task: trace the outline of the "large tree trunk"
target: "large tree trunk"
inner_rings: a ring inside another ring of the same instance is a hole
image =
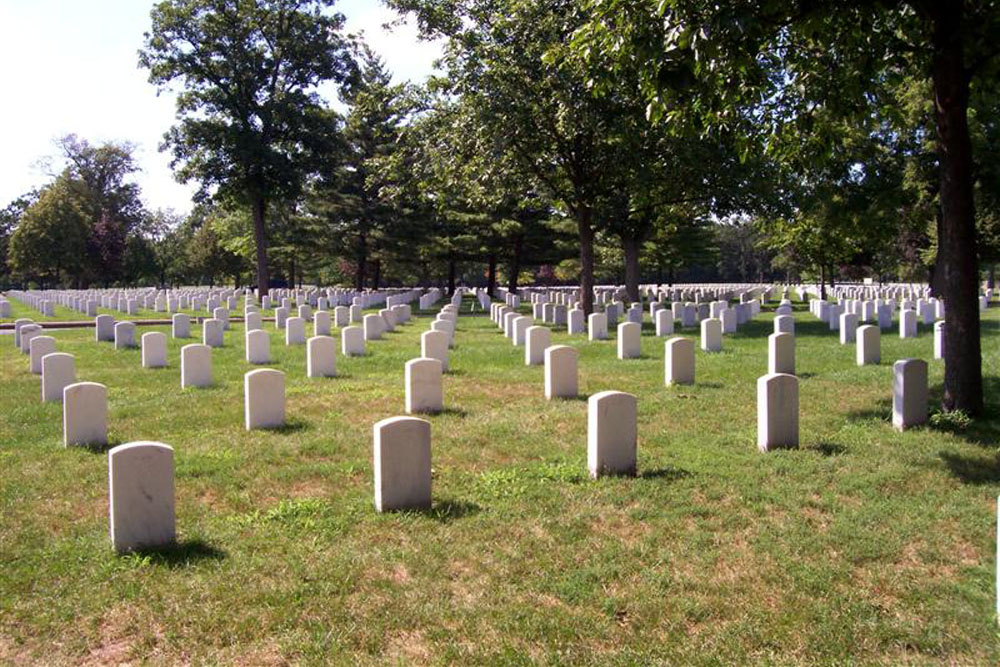
[[[972,153],[967,116],[969,85],[963,59],[962,2],[932,4],[933,30],[932,76],[935,98],[935,118],[937,131],[942,222],[938,245],[938,271],[946,308],[945,341],[944,346],[945,374],[943,406],[945,410],[961,410],[971,415],[981,414],[983,409],[983,389],[981,364],[980,320],[977,300],[978,290],[978,264],[972,180]]]
[[[826,288],[826,272],[825,267],[821,263],[820,269],[821,273],[820,280],[820,285],[821,289],[820,293],[820,297],[822,300],[826,300],[827,293]]]
[[[640,246],[640,242],[638,238],[623,233],[621,238],[624,255],[625,265],[625,285],[628,298],[631,302],[639,302],[639,296],[640,264],[639,262]]]
[[[511,259],[509,267],[508,284],[508,291],[513,294],[516,294],[521,264],[521,260],[523,245],[523,236],[517,235],[513,242]]]
[[[366,280],[367,260],[367,234],[361,233],[358,240],[357,259],[356,290],[360,292],[364,289]]]
[[[594,232],[592,224],[592,210],[586,205],[577,210],[578,231],[580,247],[580,304],[586,318],[594,312],[594,295],[593,291],[594,283]]]
[[[267,250],[267,240],[265,222],[266,201],[263,196],[258,195],[253,197],[252,206],[257,269],[257,284],[258,294],[262,296],[268,294],[269,286],[269,280]]]
[[[490,253],[488,260],[487,289],[487,293],[491,298],[495,296],[497,265],[497,259],[495,253]]]
[[[374,264],[373,281],[373,289],[377,291],[380,287],[381,277],[381,260],[377,259],[372,263]]]
[[[448,276],[447,293],[449,297],[454,295],[456,279],[456,262],[453,258],[449,258],[448,263]]]

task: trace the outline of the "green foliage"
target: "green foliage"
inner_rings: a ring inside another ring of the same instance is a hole
[[[68,178],[62,177],[41,191],[37,200],[28,207],[20,217],[19,223],[9,240],[9,263],[12,273],[23,280],[31,280],[40,285],[56,285],[65,280],[79,285],[90,268],[88,262],[87,244],[91,229],[91,223]]]
[[[164,148],[171,150],[177,177],[182,181],[197,180],[204,198],[214,190],[215,194],[238,202],[253,210],[259,285],[268,287],[266,207],[271,203],[283,203],[298,197],[307,178],[326,166],[336,139],[336,121],[316,91],[316,86],[328,81],[345,82],[354,74],[354,66],[341,32],[343,15],[326,11],[333,0],[274,0],[228,3],[211,0],[167,0],[155,5],[151,13],[151,27],[139,56],[139,65],[149,70],[149,81],[162,88],[179,84],[182,89],[177,98],[178,123],[165,135]]]

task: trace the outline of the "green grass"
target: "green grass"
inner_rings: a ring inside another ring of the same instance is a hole
[[[434,508],[426,513],[375,514],[372,501],[372,424],[403,412],[403,363],[419,354],[419,336],[430,324],[426,316],[369,345],[365,358],[337,358],[339,378],[307,380],[304,347],[287,348],[272,334],[273,367],[286,371],[288,427],[248,433],[242,427],[243,328],[234,324],[225,347],[214,351],[215,387],[180,391],[177,341],[169,340],[169,369],[143,370],[138,350],[118,351],[93,341],[90,329],[56,331],[58,349],[76,354],[78,378],[108,384],[112,444],[147,438],[175,447],[179,548],[170,552],[115,557],[107,533],[107,461],[105,452],[61,447],[61,406],[39,402],[39,381],[7,337],[0,337],[0,662],[52,664],[145,663],[244,664],[638,664],[850,663],[997,664],[1000,652],[994,606],[996,496],[1000,491],[996,391],[1000,378],[1000,312],[991,309],[983,326],[990,417],[971,423],[937,416],[932,427],[897,434],[888,423],[892,360],[908,356],[932,358],[929,326],[914,341],[884,334],[882,366],[857,368],[853,350],[797,305],[797,358],[801,384],[801,449],[761,455],[755,448],[755,380],[766,371],[766,340],[773,316],[764,314],[725,341],[721,354],[697,353],[697,385],[678,388],[663,387],[663,342],[646,322],[640,360],[618,361],[613,340],[597,343],[555,332],[551,342],[579,346],[581,393],[617,388],[639,397],[639,477],[590,481],[586,475],[586,401],[545,401],[541,367],[531,367],[486,316],[462,315],[445,385],[446,412],[432,417]],[[940,395],[942,362],[930,361],[932,391]]]
[[[54,304],[52,316],[45,316],[38,310],[11,297],[7,299],[11,305],[11,317],[0,318],[0,324],[12,323],[19,318],[27,318],[37,322],[62,322],[91,321],[95,318],[67,307],[58,304]],[[139,308],[138,312],[132,316],[114,309],[98,307],[96,313],[112,315],[117,321],[170,320],[173,312],[158,312],[152,309]],[[181,309],[175,312],[186,313],[194,317],[211,317],[211,313],[203,306],[199,312],[190,308]],[[233,315],[241,315],[241,313],[232,312]]]

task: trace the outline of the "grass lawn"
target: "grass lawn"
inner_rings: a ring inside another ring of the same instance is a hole
[[[7,336],[0,336],[0,662],[45,664],[166,663],[221,664],[650,664],[841,663],[996,664],[1000,658],[994,599],[996,498],[1000,490],[998,384],[1000,380],[1000,309],[987,312],[982,329],[990,417],[966,427],[935,418],[936,426],[896,434],[889,422],[893,361],[907,356],[929,359],[932,393],[939,397],[943,362],[933,360],[930,326],[915,340],[884,333],[881,366],[857,368],[854,353],[797,303],[797,359],[800,378],[801,449],[761,455],[756,448],[756,378],[765,373],[772,314],[763,314],[725,341],[722,353],[697,352],[697,385],[663,387],[663,343],[645,323],[640,360],[619,361],[614,340],[596,343],[554,332],[552,343],[579,346],[581,393],[617,389],[639,396],[639,476],[595,481],[586,478],[586,400],[545,401],[542,367],[531,367],[485,315],[468,316],[466,300],[445,385],[446,412],[432,417],[434,506],[430,512],[377,515],[373,509],[372,424],[403,412],[403,364],[419,354],[419,337],[431,320],[425,316],[368,345],[367,357],[337,359],[339,378],[307,380],[304,346],[289,348],[272,332],[273,367],[285,371],[288,425],[278,431],[243,431],[243,326],[235,324],[214,356],[215,387],[180,391],[178,360],[182,341],[169,340],[169,368],[144,371],[139,352],[96,343],[91,329],[55,331],[58,349],[76,355],[77,377],[109,386],[109,432],[112,444],[153,439],[175,447],[179,548],[170,552],[117,557],[111,552],[107,520],[107,453],[61,446],[61,405],[40,403],[40,383]]]
[[[0,318],[0,324],[7,324],[12,323],[19,318],[27,318],[39,323],[50,322],[60,322],[93,321],[94,317],[85,314],[59,304],[54,304],[52,316],[45,316],[38,310],[13,298],[7,298],[11,305],[11,317]],[[170,320],[173,312],[158,312],[152,309],[139,308],[138,312],[134,315],[128,315],[114,309],[98,307],[96,313],[112,315],[117,321]],[[207,318],[212,316],[205,307],[198,311],[188,308],[175,311],[197,317]],[[232,312],[233,316],[241,316],[243,312]]]

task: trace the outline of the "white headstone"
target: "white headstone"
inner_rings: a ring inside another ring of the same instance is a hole
[[[63,430],[65,446],[94,444],[103,445],[107,443],[107,389],[105,385],[92,382],[79,382],[63,387]]]
[[[246,330],[245,337],[245,341],[246,347],[245,352],[246,362],[253,364],[265,364],[270,363],[271,359],[270,352],[269,333],[262,329]]]
[[[631,359],[640,357],[641,347],[641,324],[629,320],[618,325],[617,347],[618,359]]]
[[[526,332],[525,365],[540,365],[544,363],[544,350],[550,346],[550,341],[551,337],[550,330],[544,326],[533,326],[528,328]]]
[[[34,374],[42,374],[42,359],[43,357],[56,351],[56,343],[54,338],[50,336],[39,335],[31,338],[29,342],[29,360],[30,372]]]
[[[768,374],[795,374],[795,336],[790,333],[783,332],[771,334],[768,339],[769,358],[768,369]]]
[[[212,318],[203,321],[203,344],[212,347],[222,347],[224,343],[224,330],[222,320]]]
[[[574,398],[578,396],[578,361],[579,353],[574,347],[563,345],[547,347],[544,353],[545,375],[545,395],[547,399],[560,398]]]
[[[880,337],[881,333],[879,327],[875,325],[864,325],[857,328],[856,337],[856,362],[858,366],[871,365],[878,365],[881,361]]]
[[[185,339],[190,337],[190,318],[187,314],[181,313],[172,314],[172,337],[176,339]]]
[[[342,354],[345,356],[363,356],[365,353],[365,336],[362,327],[358,326],[347,326],[341,330],[341,338]]]
[[[42,357],[41,364],[41,393],[43,402],[61,402],[63,398],[63,389],[67,386],[76,382],[75,367],[75,360],[72,354],[53,352]]]
[[[135,337],[136,327],[134,323],[130,322],[119,322],[114,325],[114,341],[115,349],[122,349],[135,347]]]
[[[798,380],[794,375],[775,373],[760,377],[757,382],[757,410],[758,414],[757,427],[758,432],[757,443],[760,451],[765,452],[778,448],[797,448],[799,443],[799,421]]]
[[[893,425],[898,430],[903,430],[926,423],[928,418],[928,367],[926,362],[920,359],[903,359],[896,362],[893,367]]]
[[[405,363],[405,411],[409,414],[425,412],[429,413],[440,412],[443,408],[442,365],[439,360],[428,358],[416,358]]]
[[[695,375],[695,358],[693,341],[686,338],[677,337],[666,340],[665,345],[665,381],[666,385],[679,384],[693,384]]]
[[[606,340],[608,337],[608,321],[605,313],[592,313],[588,319],[588,337],[590,341],[599,340]]]
[[[173,448],[158,442],[139,441],[121,445],[109,450],[109,513],[110,535],[113,547],[118,553],[169,546],[176,541]]]
[[[378,512],[427,509],[431,507],[431,424],[425,420],[411,417],[394,417],[377,422],[374,426],[374,471],[375,505]]]
[[[447,372],[449,364],[449,351],[448,347],[449,337],[447,332],[439,331],[426,331],[421,336],[421,357],[426,358],[435,359],[441,362],[443,372]]]
[[[246,430],[278,427],[283,425],[285,421],[285,388],[284,373],[274,369],[256,369],[246,373],[244,377],[245,423]]]
[[[635,395],[614,391],[603,391],[588,398],[588,469],[591,477],[595,478],[606,475],[635,475],[637,452],[637,401]]]
[[[111,342],[115,340],[114,329],[114,318],[110,315],[105,314],[96,316],[95,321],[95,337],[98,342]]]
[[[324,377],[334,377],[336,373],[336,340],[328,336],[314,336],[307,341],[307,376],[311,378]],[[327,314],[323,311],[316,312],[316,317]]]
[[[147,332],[141,336],[141,360],[143,368],[154,368],[165,367],[167,364],[166,356],[167,344],[167,339],[165,334],[161,332]]]
[[[181,347],[181,387],[209,387],[212,383],[212,364],[211,347],[203,344],[190,344]]]
[[[331,315],[328,311],[317,311],[314,315],[313,319],[315,336],[330,336],[332,326]]]
[[[718,352],[722,350],[722,324],[720,319],[709,318],[701,321],[701,349],[707,352]]]

